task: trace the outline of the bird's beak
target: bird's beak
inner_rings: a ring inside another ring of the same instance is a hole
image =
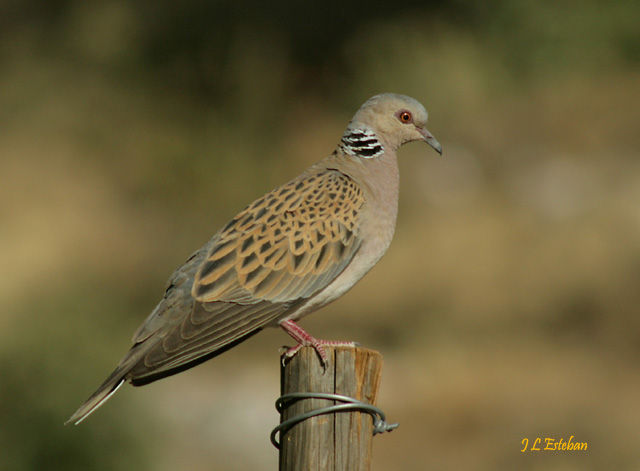
[[[417,129],[422,136],[422,140],[432,147],[435,151],[442,155],[442,148],[440,144],[430,132],[426,128],[418,127]]]

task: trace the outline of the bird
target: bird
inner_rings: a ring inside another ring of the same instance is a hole
[[[234,217],[169,277],[163,297],[134,334],[131,347],[111,374],[65,423],[78,424],[108,400],[125,381],[141,386],[188,369],[224,352],[267,327],[282,327],[298,344],[285,352],[284,358],[292,358],[302,346],[313,346],[325,366],[328,360],[324,346],[355,345],[355,342],[338,342],[316,339],[299,326],[297,320],[341,297],[376,264],[388,249],[394,233],[398,208],[399,176],[396,152],[405,143],[422,140],[442,155],[442,146],[426,128],[428,113],[420,102],[405,95],[382,93],[367,100],[354,115],[332,154],[309,167],[299,176],[257,199]]]

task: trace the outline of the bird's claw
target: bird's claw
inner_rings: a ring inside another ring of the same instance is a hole
[[[329,365],[329,358],[324,347],[356,347],[360,345],[355,342],[331,341],[317,339],[309,334],[292,320],[285,320],[280,323],[281,327],[293,338],[299,343],[297,345],[286,350],[282,357],[283,359],[283,365],[297,354],[303,347],[308,346],[313,348],[318,355],[324,370]]]

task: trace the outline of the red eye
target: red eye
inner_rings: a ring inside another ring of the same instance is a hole
[[[403,111],[399,113],[398,117],[400,121],[404,124],[408,124],[412,122],[412,116],[410,112],[406,111]]]

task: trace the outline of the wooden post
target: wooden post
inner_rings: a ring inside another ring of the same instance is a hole
[[[350,411],[332,413],[310,418],[294,426],[280,435],[280,471],[369,471],[371,466],[371,449],[373,434],[372,417],[366,413]],[[281,369],[281,391],[283,395],[296,392],[333,393],[351,397],[372,405],[376,405],[382,365],[382,357],[378,352],[358,347],[325,347],[330,362],[324,370],[314,349],[305,347]],[[332,405],[336,402],[323,399],[306,399],[290,405],[282,414],[281,421],[309,411]]]

